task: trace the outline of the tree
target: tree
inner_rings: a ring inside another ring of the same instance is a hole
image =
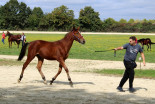
[[[103,30],[106,31],[111,32],[109,31],[114,31],[115,27],[116,29],[117,23],[113,18],[109,18],[103,21]]]
[[[94,9],[92,7],[88,6],[86,7],[85,8],[80,10],[79,22],[80,22],[82,30],[85,31],[100,31],[102,28],[102,22],[99,17],[99,13],[94,11]]]
[[[128,22],[124,19],[120,19],[119,23],[123,24]]]
[[[43,16],[43,12],[41,8],[39,7],[34,7],[33,12],[32,10],[32,14],[36,15],[38,18],[42,18]]]
[[[2,15],[5,21],[4,22],[4,28],[15,29],[16,29],[17,26],[18,28],[17,24],[18,26],[18,22],[16,18],[17,18],[17,16],[19,9],[19,4],[17,0],[11,0],[5,4],[2,8],[3,12]]]
[[[69,29],[73,26],[71,26],[74,18],[74,14],[73,10],[69,10],[66,6],[63,5],[59,7],[54,9],[52,12],[51,17],[52,15],[52,22],[51,20],[52,24],[52,27],[56,30],[66,30],[64,31],[71,30]]]
[[[1,15],[1,21],[0,25],[1,24],[3,28],[8,29],[14,29],[18,30],[19,28],[23,29],[26,23],[27,17],[30,15],[31,11],[29,7],[26,7],[28,6],[24,3],[22,2],[20,3],[19,4],[17,0],[10,0],[10,1],[5,4],[5,5],[1,7],[2,12]]]
[[[4,27],[4,21],[5,21],[2,15],[3,11],[3,9],[1,5],[0,8],[0,15],[1,13],[0,18],[0,29],[3,29]]]
[[[51,24],[52,18],[51,13],[47,13],[49,14],[45,14],[41,19],[39,23],[39,29],[42,30],[47,30],[51,27],[49,26],[53,26]]]
[[[33,30],[37,30],[37,29],[39,22],[37,16],[38,15],[32,14],[31,14],[28,19],[28,27],[32,29]]]
[[[134,19],[131,19],[127,22],[130,23],[134,23]]]
[[[72,25],[74,25],[76,27],[80,27],[80,24],[79,19],[74,19]]]
[[[17,16],[17,19],[19,23],[18,23],[20,28],[23,29],[28,26],[28,18],[29,16],[32,12],[29,6],[28,8],[27,5],[25,3],[21,2],[19,6],[19,12]]]
[[[41,8],[39,7],[34,7],[33,11],[32,9],[32,13],[28,18],[28,24],[29,28],[31,28],[33,30],[38,30],[39,28],[39,23],[41,19],[43,16],[43,12]]]

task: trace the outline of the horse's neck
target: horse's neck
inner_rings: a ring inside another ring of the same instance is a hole
[[[12,34],[7,35],[10,37],[14,35]]]
[[[62,39],[62,42],[64,47],[63,47],[67,53],[69,52],[72,46],[74,39],[73,41],[72,35],[73,34],[69,33]]]

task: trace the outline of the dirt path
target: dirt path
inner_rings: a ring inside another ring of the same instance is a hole
[[[125,104],[123,103],[130,104],[155,104],[155,80],[149,79],[135,78],[134,82],[134,86],[137,91],[134,93],[129,93],[128,88],[128,81],[124,86],[125,92],[118,92],[116,89],[121,78],[121,77],[108,76],[96,74],[76,72],[72,72],[75,70],[91,70],[94,68],[96,69],[104,67],[102,66],[110,63],[109,68],[113,68],[112,65],[115,65],[115,69],[118,62],[107,61],[103,64],[104,61],[89,60],[82,60],[70,59],[66,61],[70,70],[70,74],[74,84],[72,88],[67,81],[67,76],[64,70],[61,73],[53,84],[54,85],[49,85],[49,82],[53,76],[57,73],[58,67],[58,63],[54,61],[45,61],[45,64],[43,66],[43,72],[45,75],[48,82],[48,85],[43,84],[43,82],[39,73],[36,69],[36,65],[34,64],[29,65],[25,71],[24,76],[20,84],[16,83],[21,71],[22,66],[0,66],[0,104],[55,104]],[[17,56],[5,56],[0,55],[1,59],[7,58],[8,59],[17,59]],[[32,63],[36,63],[35,59]],[[103,66],[107,69],[108,64],[107,66]],[[90,64],[90,67],[86,66]],[[123,62],[119,62],[120,64]]]
[[[82,71],[88,70],[91,71],[97,69],[124,69],[123,61],[113,61],[97,60],[92,60],[76,59],[68,59],[67,58],[66,63],[68,67],[71,71],[75,70]],[[55,69],[56,68],[57,70],[58,66],[58,62],[56,61],[51,61],[45,60],[44,63],[44,65],[48,66]],[[146,66],[143,66],[143,64],[141,64],[141,69],[151,69],[155,70],[155,64],[153,63],[146,63]],[[17,60],[18,56],[4,55],[0,55],[0,59],[10,59]],[[141,63],[137,62],[137,69],[140,69],[140,64]],[[37,63],[37,58],[36,58],[30,63]],[[24,62],[26,58],[25,56],[23,62]]]
[[[121,78],[121,77],[106,76],[104,75],[86,73],[74,72],[69,71],[74,84],[72,88],[67,81],[67,77],[65,71],[63,71],[53,84],[54,85],[44,85],[40,75],[39,74],[34,65],[30,65],[25,71],[23,79],[18,85],[17,80],[20,74],[22,66],[0,66],[0,104],[55,104],[125,104],[123,103],[130,104],[154,104],[155,102],[155,80],[149,79],[144,79],[136,78],[134,82],[134,86],[137,91],[134,93],[129,93],[128,88],[128,82],[124,85],[125,92],[118,92],[116,89]],[[42,68],[44,69],[43,71],[49,84],[50,79],[56,74],[57,70],[58,69],[48,68],[46,65]]]

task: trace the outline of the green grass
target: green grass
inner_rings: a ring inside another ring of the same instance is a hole
[[[151,78],[155,79],[155,70],[135,70],[135,77],[142,78]],[[122,76],[124,72],[124,70],[112,69],[114,70],[110,69],[106,69],[102,70],[95,70],[94,72],[96,73],[110,75],[115,75]]]
[[[92,35],[86,34],[88,35],[83,35],[86,41],[86,44],[84,45],[82,45],[75,41],[71,49],[69,56],[69,58],[80,59],[86,59],[103,60],[109,60],[118,61],[122,61],[125,53],[125,50],[117,51],[116,56],[117,57],[114,57],[114,53],[113,51],[103,52],[97,53],[93,51],[98,50],[106,50],[111,49],[116,47],[121,46],[127,43],[129,43],[128,42],[130,35],[99,35],[101,34]],[[53,41],[59,40],[63,38],[65,34],[26,34],[27,40],[28,42],[36,40],[40,40]],[[7,37],[5,41],[6,44],[4,45],[3,46],[1,41],[0,46],[0,54],[3,55],[19,55],[21,47],[21,45],[19,49],[16,47],[18,46],[13,44],[13,46],[10,50],[8,46]],[[152,45],[152,51],[146,52],[148,51],[144,51],[144,52],[146,58],[146,62],[148,62],[155,63],[155,45]],[[142,36],[137,36],[138,40],[140,38],[151,38],[153,43],[154,41],[155,43],[155,36],[148,36],[140,35]],[[146,45],[145,48],[146,50]],[[139,55],[138,56],[139,58]]]

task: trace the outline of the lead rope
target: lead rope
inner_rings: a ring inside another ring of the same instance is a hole
[[[95,50],[87,48],[87,47],[83,45],[85,48],[91,52],[95,52]],[[114,50],[114,57],[116,57],[116,50]]]

